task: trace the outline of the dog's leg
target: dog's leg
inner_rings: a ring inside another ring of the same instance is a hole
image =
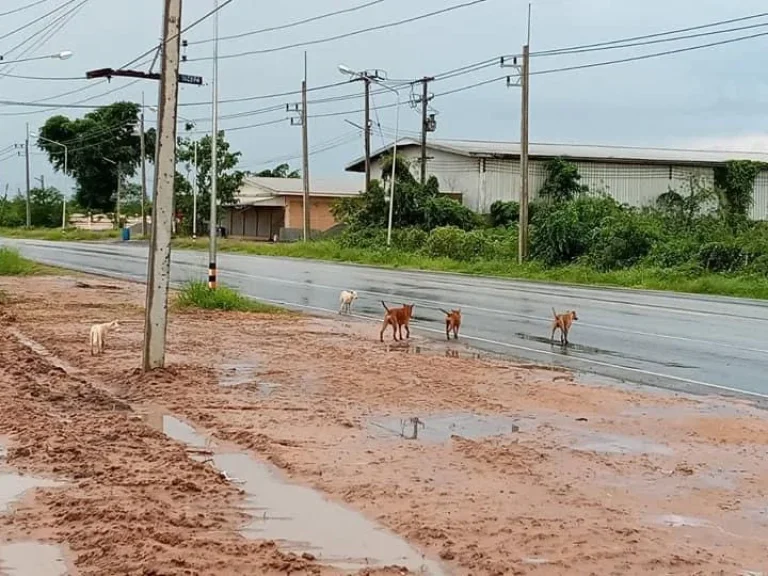
[[[409,323],[407,323],[405,324],[406,334],[406,338],[410,339],[410,334]],[[402,339],[402,334],[401,337]]]
[[[400,325],[395,322],[392,323],[393,335],[393,339],[394,341],[398,341],[397,335],[399,326]],[[402,335],[401,338],[402,340]]]
[[[447,319],[446,321],[446,336],[449,341],[450,339],[450,327],[451,329],[450,323]]]
[[[553,324],[551,332],[551,336],[550,339],[553,344],[554,342],[554,336],[557,329],[557,324]]]
[[[383,322],[380,333],[380,340],[382,343],[384,342],[383,335],[388,325],[388,322],[386,318]]]

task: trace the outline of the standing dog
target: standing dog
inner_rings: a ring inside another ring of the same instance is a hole
[[[341,291],[339,299],[340,303],[339,314],[342,314],[342,312],[349,314],[353,303],[358,297],[356,291],[352,290],[350,291],[345,290]]]
[[[113,321],[106,323],[92,325],[90,332],[91,355],[100,354],[103,352],[106,334],[110,331],[118,329],[119,325],[118,320],[113,320]]]
[[[552,308],[554,318],[552,326],[551,341],[554,341],[554,335],[556,330],[560,329],[560,339],[561,345],[568,345],[568,334],[573,322],[578,320],[578,318],[575,310],[566,312],[558,315],[554,308]]]
[[[409,322],[413,315],[415,304],[405,304],[399,308],[389,309],[382,300],[382,304],[386,312],[383,321],[382,327],[380,333],[380,341],[383,342],[383,333],[390,324],[393,330],[393,340],[398,341],[397,335],[399,332],[400,340],[403,340],[402,332],[402,328],[405,327],[407,336],[405,337],[410,338]]]
[[[454,335],[454,339],[458,339],[458,334],[461,323],[461,308],[455,310],[451,310],[450,312],[440,309],[446,316],[445,322],[446,324],[446,336],[449,341],[451,331]]]

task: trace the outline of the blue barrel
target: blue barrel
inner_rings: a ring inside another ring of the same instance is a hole
[[[125,227],[123,228],[122,229],[122,241],[129,241],[130,239],[130,228],[126,227]]]

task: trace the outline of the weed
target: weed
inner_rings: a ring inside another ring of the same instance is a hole
[[[205,281],[191,281],[186,283],[178,295],[175,305],[180,309],[198,308],[208,310],[221,310],[271,314],[284,313],[285,309],[257,301],[244,296],[234,289],[224,286],[219,286],[215,289],[210,289]]]

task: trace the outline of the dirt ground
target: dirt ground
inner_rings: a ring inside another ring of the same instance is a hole
[[[169,333],[169,368],[149,375],[140,374],[144,287],[110,280],[68,277],[0,279],[6,302],[0,305],[0,439],[7,439],[6,467],[63,482],[62,487],[34,489],[0,518],[4,540],[38,540],[63,544],[78,574],[337,574],[346,573],[284,550],[272,540],[249,540],[239,531],[246,523],[241,490],[162,433],[145,414],[170,413],[193,424],[200,432],[274,464],[292,481],[312,488],[391,530],[455,575],[554,574],[768,574],[768,420],[749,404],[575,381],[570,373],[478,355],[459,343],[436,342],[415,335],[408,348],[379,344],[377,327],[344,319],[214,313],[173,313]],[[120,331],[110,336],[104,356],[89,356],[88,326],[118,318],[124,323]],[[481,437],[472,417],[489,425],[510,417],[519,428],[518,432]],[[427,424],[416,440],[405,438],[400,422],[415,416]],[[430,437],[433,422],[458,421],[453,435]],[[402,573],[393,566],[369,574]]]

